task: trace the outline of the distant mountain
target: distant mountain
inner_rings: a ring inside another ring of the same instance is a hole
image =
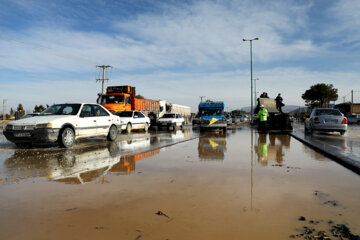
[[[282,108],[283,112],[288,113],[294,113],[298,111],[299,109],[303,111],[302,109],[305,107],[293,105],[287,105]],[[243,108],[239,109],[246,112],[250,112],[251,108],[252,107],[245,107]],[[254,108],[256,107],[255,105]]]

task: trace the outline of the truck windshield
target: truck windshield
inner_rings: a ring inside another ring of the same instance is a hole
[[[55,104],[45,110],[38,115],[77,115],[78,112],[80,108],[81,104]]]
[[[122,95],[113,95],[109,96],[102,96],[102,99],[101,104],[119,103],[124,103],[124,96]]]
[[[175,114],[164,114],[162,118],[175,118]]]
[[[223,115],[222,113],[222,109],[201,109],[200,111],[200,115],[203,116],[209,116],[214,115],[219,116]]]

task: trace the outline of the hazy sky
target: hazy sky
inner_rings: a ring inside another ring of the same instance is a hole
[[[339,89],[339,102],[343,101],[343,96],[350,100],[349,92],[355,89],[355,101],[360,102],[360,0],[265,0],[261,1],[251,0],[174,1],[128,0],[108,1],[102,0],[0,0],[0,100],[7,99],[7,109],[14,108],[21,102],[30,111],[35,105],[77,101],[84,102],[95,102],[97,95],[101,90],[101,85],[95,81],[100,72],[96,65],[112,65],[110,85],[135,85],[138,93],[150,99],[163,99],[175,103],[191,106],[194,113],[202,95],[207,99],[224,101],[229,110],[250,105],[250,44],[241,39],[260,37],[259,41],[253,41],[253,77],[261,79],[257,82],[257,91],[267,91],[272,98],[281,92],[286,105],[304,105],[301,94],[312,85],[318,83],[332,84]]]

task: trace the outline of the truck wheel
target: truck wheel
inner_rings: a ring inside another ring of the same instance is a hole
[[[74,139],[75,139],[74,135],[74,131],[71,128],[67,127],[62,132],[61,130],[58,142],[59,140],[59,145],[62,147],[66,148],[70,148],[74,143]]]
[[[148,132],[149,127],[148,123],[145,123],[144,131],[147,132]]]
[[[130,123],[128,123],[126,127],[126,131],[127,133],[131,133],[132,128]]]
[[[109,130],[108,137],[107,135],[107,140],[111,141],[115,141],[117,137],[118,131],[117,127],[114,125],[112,125]]]
[[[31,146],[31,143],[16,143],[14,144],[18,147],[27,147]]]

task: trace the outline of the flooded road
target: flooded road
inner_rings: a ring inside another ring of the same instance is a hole
[[[322,230],[333,239],[340,239],[341,232],[348,231],[349,238],[360,234],[360,176],[319,154],[287,135],[259,134],[249,128],[245,128],[223,133],[209,133],[201,135],[188,129],[179,132],[123,135],[113,144],[96,140],[76,144],[74,149],[66,150],[56,148],[17,149],[11,144],[0,140],[0,239],[201,239],[305,239],[310,236],[321,236]]]
[[[360,125],[349,125],[347,131],[344,136],[336,132],[315,132],[312,134],[305,134],[304,128],[303,124],[297,123],[299,124],[295,124],[293,134],[299,137],[318,145],[323,147],[325,149],[330,152],[336,152],[355,161],[360,162]]]

